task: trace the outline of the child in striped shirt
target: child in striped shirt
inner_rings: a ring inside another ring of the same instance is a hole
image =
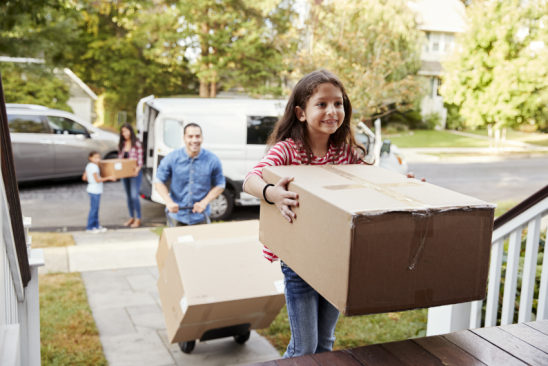
[[[252,170],[247,176],[243,185],[244,191],[277,206],[283,216],[291,223],[297,217],[291,208],[299,206],[298,195],[286,189],[287,185],[292,181],[293,177],[284,177],[275,185],[268,186],[262,178],[262,168],[266,166],[289,165],[362,164],[366,164],[363,158],[366,154],[364,147],[357,143],[352,130],[351,121],[352,107],[344,86],[338,77],[326,70],[318,70],[307,75],[297,83],[289,99],[283,116],[277,123],[267,143],[271,147],[266,155]],[[331,351],[335,340],[334,332],[339,315],[338,310],[309,285],[282,261],[281,265],[284,276],[286,301],[291,331],[291,340],[283,357],[287,358],[316,353]],[[276,255],[264,247],[263,254],[270,262],[278,260]],[[410,172],[409,177],[415,176]]]

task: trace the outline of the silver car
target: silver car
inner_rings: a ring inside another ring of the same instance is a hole
[[[98,151],[104,159],[117,158],[119,135],[101,130],[88,123],[71,113],[35,105],[13,104],[6,104],[11,139],[16,173],[18,182],[55,178],[78,176],[82,174],[88,161],[89,151]]]

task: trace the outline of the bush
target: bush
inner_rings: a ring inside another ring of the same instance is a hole
[[[396,134],[409,131],[409,126],[405,124],[397,122],[391,122],[390,124],[389,122],[385,129],[385,133],[390,135],[391,134]]]
[[[432,130],[439,126],[441,126],[441,116],[437,113],[431,113],[423,116],[423,122],[425,126],[425,129],[430,130]]]
[[[445,103],[444,105],[447,110],[447,114],[446,127],[448,129],[461,130],[465,128],[465,122],[464,118],[460,114],[460,107],[454,104]]]

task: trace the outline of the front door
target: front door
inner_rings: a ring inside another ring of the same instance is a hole
[[[54,153],[52,136],[47,129],[44,117],[34,115],[8,114],[8,120],[12,145],[15,168],[18,180],[29,180],[53,177],[55,173],[54,162]]]
[[[55,174],[61,176],[78,175],[82,174],[88,162],[88,155],[94,148],[94,142],[90,139],[87,131],[85,127],[74,121],[67,118],[54,116],[47,116],[49,126],[52,132],[52,137],[55,154]]]

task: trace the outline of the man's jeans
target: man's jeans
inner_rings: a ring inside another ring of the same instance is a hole
[[[309,285],[289,267],[282,262],[282,271],[284,275],[285,293],[289,320],[291,332],[291,339],[283,358],[295,357],[304,355],[331,351],[335,340],[334,332],[339,316],[339,311]]]
[[[97,228],[99,228],[99,220],[98,216],[99,212],[99,206],[101,194],[97,194],[89,193],[88,191],[88,193],[90,197],[90,208],[86,230],[91,230]]]
[[[142,171],[140,171],[137,177],[122,178],[122,183],[123,183],[127,198],[127,202],[129,213],[129,217],[139,219],[141,219],[141,209],[139,197],[140,190],[142,179]]]

